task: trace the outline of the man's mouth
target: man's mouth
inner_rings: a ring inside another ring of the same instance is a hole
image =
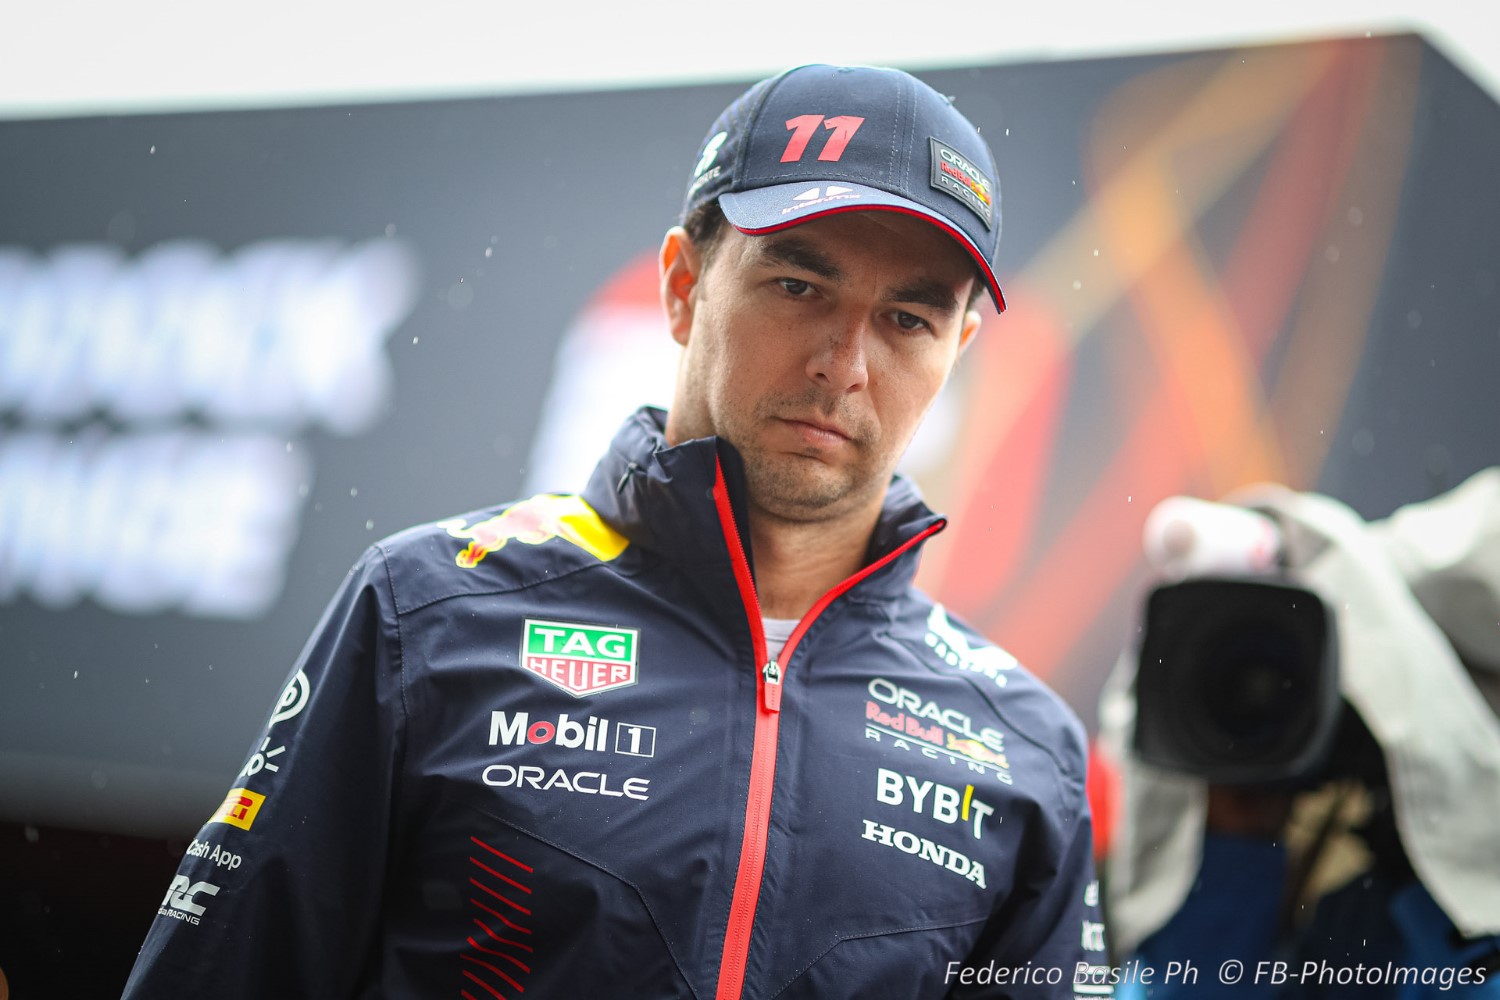
[[[817,446],[830,447],[850,442],[854,439],[851,434],[836,423],[815,417],[807,417],[787,418],[783,417],[782,421],[799,432],[806,441]]]

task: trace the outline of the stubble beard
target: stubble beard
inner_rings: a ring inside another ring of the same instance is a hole
[[[867,427],[837,412],[837,408],[820,401],[815,393],[808,399],[776,399],[764,401],[755,409],[754,426],[770,426],[778,417],[788,414],[804,414],[814,410],[837,421],[849,431],[857,457],[852,463],[831,465],[812,454],[769,450],[755,445],[753,435],[746,436],[746,445],[739,448],[744,464],[749,501],[765,513],[782,521],[804,523],[832,520],[870,500],[888,478],[870,467],[869,448],[873,435]]]

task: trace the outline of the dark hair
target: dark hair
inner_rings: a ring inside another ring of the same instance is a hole
[[[718,246],[728,223],[716,200],[711,200],[696,207],[682,222],[682,226],[700,253],[703,266],[706,268]],[[965,309],[972,309],[988,285],[976,266],[974,279]]]
[[[716,199],[698,205],[684,220],[682,226],[700,253],[705,268],[708,264],[720,241],[727,222]]]

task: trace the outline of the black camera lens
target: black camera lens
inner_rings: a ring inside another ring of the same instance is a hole
[[[1296,637],[1277,620],[1261,619],[1232,623],[1199,638],[1193,657],[1198,664],[1189,683],[1190,701],[1180,704],[1188,737],[1200,753],[1248,761],[1261,760],[1291,751],[1305,738],[1313,717],[1310,684],[1313,674],[1300,657]]]
[[[1136,751],[1149,762],[1223,783],[1265,783],[1299,777],[1318,765],[1335,727],[1339,705],[1331,620],[1323,603],[1309,591],[1280,584],[1222,580],[1195,580],[1156,589],[1148,600],[1146,629],[1137,674]]]

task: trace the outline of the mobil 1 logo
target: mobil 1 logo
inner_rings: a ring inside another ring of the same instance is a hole
[[[612,751],[617,754],[636,757],[655,757],[656,727],[612,721],[606,718],[592,717],[581,722],[562,712],[556,719],[538,718],[534,722],[529,712],[507,712],[502,710],[491,712],[488,742],[490,746],[554,745],[566,748],[600,752]]]

